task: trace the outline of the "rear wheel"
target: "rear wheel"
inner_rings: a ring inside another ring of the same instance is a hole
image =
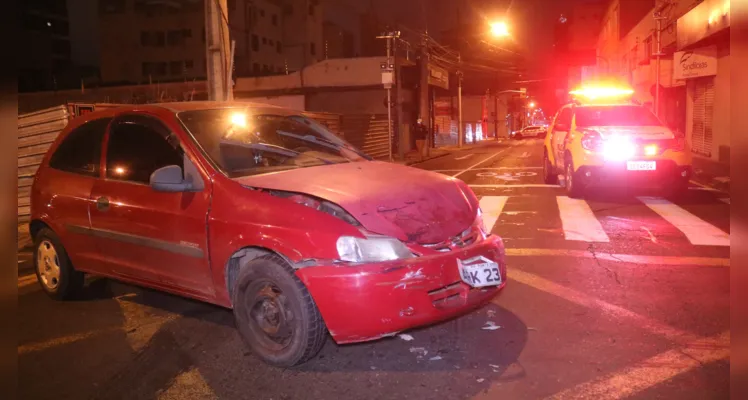
[[[551,163],[549,159],[547,151],[544,151],[543,160],[543,172],[544,182],[547,184],[557,184],[557,174],[555,173],[555,169]]]
[[[327,337],[324,322],[309,292],[295,274],[293,268],[283,259],[276,255],[267,255],[255,259],[244,265],[239,275],[232,295],[234,315],[239,332],[244,342],[256,355],[269,364],[281,367],[288,367],[300,364],[314,357],[321,349]]]
[[[566,163],[565,174],[565,187],[568,197],[575,198],[581,198],[583,195],[583,189],[582,185],[578,181],[579,175],[574,172],[573,162],[570,160]]]
[[[84,273],[75,270],[65,250],[56,234],[48,228],[44,228],[34,237],[35,247],[35,251],[33,257],[37,278],[43,290],[51,297],[58,300],[63,300],[69,298],[82,289],[84,282]]]

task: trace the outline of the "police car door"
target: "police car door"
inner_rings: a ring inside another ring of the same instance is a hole
[[[565,168],[564,163],[565,140],[571,129],[572,109],[569,104],[561,109],[558,117],[557,117],[551,130],[551,145],[553,149],[555,162],[556,162],[556,167],[562,170]]]

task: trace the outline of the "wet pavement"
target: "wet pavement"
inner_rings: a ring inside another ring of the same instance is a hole
[[[505,291],[489,305],[460,318],[407,333],[412,337],[394,337],[363,344],[339,346],[329,340],[318,357],[294,369],[270,368],[249,353],[237,335],[230,310],[104,279],[90,278],[84,292],[76,300],[62,303],[49,300],[40,290],[32,274],[29,253],[19,253],[19,390],[22,398],[171,399],[315,399],[319,398],[394,399],[678,398],[683,399],[728,398],[729,383],[729,195],[695,186],[681,202],[664,201],[656,191],[603,190],[577,202],[569,202],[561,187],[542,184],[542,145],[538,139],[488,144],[456,152],[415,166],[462,179],[473,187],[496,234],[502,235],[508,250],[509,280]]]

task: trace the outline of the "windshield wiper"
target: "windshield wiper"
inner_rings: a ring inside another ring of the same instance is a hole
[[[243,147],[255,150],[259,150],[277,153],[285,156],[294,158],[300,156],[302,153],[276,145],[264,143],[244,143],[237,141],[224,139],[221,140],[221,144],[237,145]],[[313,158],[326,164],[334,164],[334,162],[306,154],[303,154],[304,156]]]

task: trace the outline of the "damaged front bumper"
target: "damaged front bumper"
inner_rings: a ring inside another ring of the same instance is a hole
[[[507,279],[503,242],[496,236],[490,236],[480,242],[454,251],[404,260],[353,266],[328,265],[306,267],[297,270],[297,275],[307,287],[320,311],[330,333],[337,343],[349,343],[366,341],[393,335],[401,331],[433,323],[466,313],[487,303],[504,288]],[[475,289],[462,281],[458,268],[458,260],[463,260],[481,256],[500,264],[501,285]]]

